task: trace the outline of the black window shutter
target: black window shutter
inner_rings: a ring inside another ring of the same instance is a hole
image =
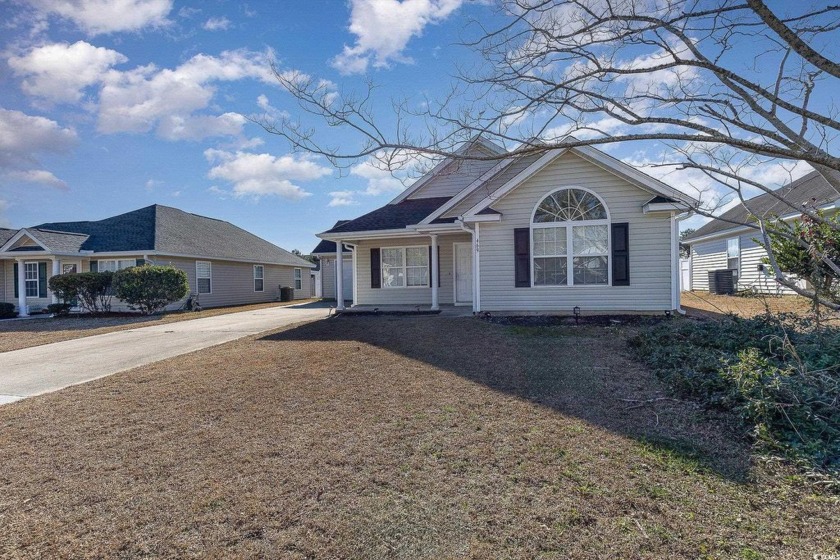
[[[381,288],[381,265],[380,248],[371,248],[370,252],[371,288]]]
[[[91,260],[90,263],[90,272],[98,272],[98,261]]]
[[[514,235],[515,271],[515,287],[530,287],[530,228],[514,228]]]
[[[39,298],[47,298],[47,262],[38,262],[39,278]]]
[[[438,266],[437,287],[440,288],[441,284],[441,265],[440,267],[441,259],[441,248],[439,244],[438,249]],[[431,274],[432,252],[432,248],[433,247],[429,246],[429,285],[431,288]]]
[[[13,266],[14,286],[14,297],[17,298],[19,297],[19,266],[16,261]]]
[[[617,286],[630,286],[629,260],[629,223],[614,223],[611,225],[612,247],[612,285]]]

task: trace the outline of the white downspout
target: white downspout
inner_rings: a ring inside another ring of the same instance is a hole
[[[56,276],[60,274],[61,268],[61,263],[59,259],[53,257],[52,262],[52,276]],[[51,291],[51,300],[53,304],[59,303],[57,294]]]
[[[350,249],[351,255],[352,279],[353,285],[351,307],[357,305],[357,292],[358,288],[357,269],[357,260],[358,244],[353,244],[345,242],[344,245]],[[343,252],[342,257],[343,259]]]
[[[439,294],[438,277],[439,273],[438,258],[438,238],[437,234],[431,234],[431,272],[430,284],[432,289],[431,292],[431,310],[436,311],[440,309],[439,304]]]
[[[473,276],[474,280],[474,311],[477,313],[481,311],[480,290],[480,223],[476,222],[475,227],[475,231],[473,252],[474,258],[473,260],[474,272]]]

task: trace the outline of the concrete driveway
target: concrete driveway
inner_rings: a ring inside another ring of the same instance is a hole
[[[326,318],[329,310],[328,304],[309,304],[269,308],[115,332],[0,353],[0,405],[24,398],[58,390],[71,385],[79,384],[150,363],[224,343],[247,336],[294,324]]]

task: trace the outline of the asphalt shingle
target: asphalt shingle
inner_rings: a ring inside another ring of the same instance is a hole
[[[434,198],[408,199],[395,204],[389,204],[327,231],[326,234],[395,229],[402,229],[409,225],[417,224],[448,201],[452,197],[436,197]]]

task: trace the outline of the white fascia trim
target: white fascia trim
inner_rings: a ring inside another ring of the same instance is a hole
[[[690,206],[696,205],[700,202],[686,194],[615,158],[591,146],[578,146],[570,149],[583,158],[628,181],[643,189],[653,193],[674,198]]]
[[[465,216],[462,218],[465,223],[494,222],[501,221],[502,214],[488,214],[484,215]]]
[[[454,222],[453,223],[439,224],[420,224],[412,226],[408,226],[407,229],[419,232],[434,233],[436,234],[452,232],[461,232],[460,228],[456,226]]]
[[[422,224],[428,224],[439,217],[452,208],[486,182],[491,179],[516,160],[514,158],[507,158],[486,172],[451,199],[419,223]]]
[[[330,241],[341,241],[346,245],[348,243],[347,239],[353,240],[362,239],[373,239],[397,237],[407,237],[416,236],[418,232],[403,228],[402,229],[374,230],[339,233],[328,234],[324,233],[315,235],[319,238]]]
[[[456,160],[452,157],[448,157],[443,160],[393,199],[387,204],[394,204],[403,201],[409,196],[414,193],[452,163]],[[506,153],[504,149],[496,144],[480,138],[476,138],[462,144],[454,153],[458,155],[465,153],[470,148],[475,145],[490,153],[491,156],[497,156]]]
[[[648,203],[643,206],[643,214],[662,212],[685,212],[691,210],[687,205],[680,203]]]
[[[495,191],[464,213],[463,217],[466,219],[476,216],[479,211],[501,199],[510,192],[531,176],[536,173],[556,158],[568,151],[566,148],[556,148],[549,151]]]
[[[0,248],[0,252],[7,252],[10,247],[21,238],[25,235],[27,236],[40,245],[45,252],[50,252],[49,248],[41,241],[35,236],[25,228],[21,229]]]
[[[253,261],[255,260],[201,255],[179,254],[170,252],[148,251],[144,255],[163,257],[175,257],[209,261],[236,262],[255,264],[261,264],[275,266],[284,266],[300,268],[314,268],[317,266],[302,259],[300,263],[286,263],[267,260]],[[100,255],[114,255],[118,253],[103,253],[105,252],[86,256],[93,258],[100,258]],[[137,255],[138,253],[127,252],[126,255]]]

